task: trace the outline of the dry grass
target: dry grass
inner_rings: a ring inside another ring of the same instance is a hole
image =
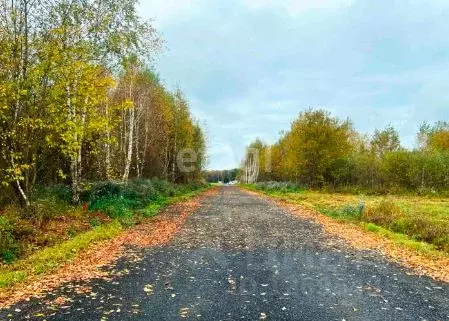
[[[394,261],[410,268],[418,275],[426,275],[441,281],[449,282],[449,255],[445,252],[436,250],[434,245],[423,242],[415,241],[402,234],[396,233],[372,223],[365,223],[353,218],[348,219],[340,216],[336,219],[330,215],[325,215],[314,209],[310,198],[304,195],[284,195],[270,193],[270,195],[277,204],[286,208],[294,214],[304,218],[312,220],[322,225],[325,231],[330,234],[343,238],[348,244],[357,249],[364,250],[375,250]],[[334,199],[332,194],[326,194],[310,192],[312,198],[320,202],[319,207],[323,209],[323,204],[332,205],[344,206],[349,199],[356,202],[357,198],[351,195],[337,195]],[[389,205],[382,205],[388,214],[389,209]],[[381,199],[375,199],[375,203],[382,203]],[[307,202],[298,201],[298,196]],[[263,194],[257,190],[255,194]]]
[[[387,196],[371,196],[338,194],[322,193],[309,191],[298,193],[271,193],[269,194],[285,200],[299,204],[311,209],[319,211],[330,216],[337,216],[341,219],[358,220],[369,223],[372,223],[396,233],[405,234],[413,240],[426,242],[432,244],[438,249],[449,253],[449,199],[412,196],[399,196],[395,195]],[[345,211],[348,207],[356,207],[363,204],[363,211],[361,217],[350,217],[343,215]]]
[[[343,221],[349,221],[371,223],[395,233],[399,233],[408,237],[411,241],[426,242],[439,250],[449,253],[449,199],[445,198],[399,195],[381,196],[344,194],[336,193],[325,193],[314,191],[302,191],[300,192],[268,192],[267,194],[281,200],[297,204]],[[356,209],[360,206],[364,207],[360,215],[350,209]]]

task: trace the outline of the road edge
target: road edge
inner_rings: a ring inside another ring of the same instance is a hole
[[[377,252],[390,261],[405,267],[418,276],[427,276],[437,281],[449,283],[449,258],[436,258],[414,250],[400,246],[392,240],[375,233],[366,230],[360,226],[337,221],[330,217],[297,204],[275,198],[260,191],[255,191],[239,186],[240,189],[248,194],[267,199],[296,216],[310,220],[322,226],[324,231],[330,235],[343,239],[351,247],[357,250],[372,250]]]
[[[112,272],[106,271],[100,268],[113,264],[120,258],[127,254],[126,248],[130,246],[141,248],[151,247],[169,242],[175,234],[183,225],[188,217],[200,207],[203,199],[217,194],[219,189],[214,186],[196,195],[176,202],[162,209],[157,216],[147,219],[137,226],[124,230],[109,239],[98,242],[93,242],[89,247],[78,252],[76,256],[55,268],[41,275],[32,275],[25,280],[4,288],[0,289],[0,310],[8,308],[21,301],[27,301],[33,298],[41,298],[64,283],[76,281],[87,281],[93,279],[109,279],[114,276]]]

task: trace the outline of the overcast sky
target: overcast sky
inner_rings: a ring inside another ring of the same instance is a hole
[[[162,0],[142,0],[140,10],[142,16],[152,18],[166,43],[167,50],[158,57],[155,66],[169,88],[181,87],[190,101],[193,115],[206,125],[209,149],[209,169],[232,168],[238,166],[245,148],[256,136],[270,143],[277,141],[280,130],[287,130],[291,121],[303,110],[310,107],[327,109],[335,116],[352,119],[357,130],[368,133],[391,124],[399,130],[403,145],[413,147],[418,126],[423,121],[449,120],[449,1],[395,0]]]

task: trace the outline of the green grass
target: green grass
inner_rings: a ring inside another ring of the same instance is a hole
[[[403,246],[431,256],[440,257],[442,253],[433,245],[425,242],[413,240],[408,236],[400,233],[396,233],[377,225],[373,223],[361,223],[362,227],[367,231],[375,233],[394,241],[396,243]]]
[[[29,277],[48,273],[52,271],[62,264],[76,257],[79,252],[86,249],[91,245],[96,242],[110,239],[116,236],[122,231],[123,227],[118,221],[97,227],[85,233],[76,236],[72,239],[62,243],[42,250],[25,259],[18,261],[11,265],[4,266],[0,271],[0,288],[4,288],[25,280]]]
[[[126,194],[121,192],[115,195],[107,194],[111,188],[107,186],[108,190],[101,189],[106,195],[96,196],[91,204],[90,212],[103,212],[113,219],[112,223],[101,224],[97,219],[89,220],[90,230],[79,234],[69,228],[67,232],[72,238],[58,244],[41,249],[26,257],[17,260],[9,265],[5,264],[0,267],[0,288],[8,287],[20,282],[26,281],[29,277],[42,275],[50,273],[64,263],[73,259],[82,251],[87,249],[91,245],[99,241],[107,240],[115,237],[124,229],[134,225],[144,219],[155,216],[165,207],[171,204],[191,198],[207,190],[210,186],[197,187],[175,186],[161,181],[156,183],[157,189],[149,195],[146,188],[135,189],[126,189]],[[5,224],[2,225],[4,230],[12,231],[13,227]],[[152,187],[151,182],[143,182],[148,186]]]
[[[190,193],[204,190],[208,186],[200,181],[187,184],[174,184],[164,180],[156,178],[152,179],[134,179],[125,183],[120,181],[94,182],[86,185],[82,193],[80,206],[71,205],[70,188],[62,185],[38,187],[30,196],[31,206],[22,208],[16,204],[9,204],[0,209],[0,269],[3,264],[10,264],[19,259],[25,258],[46,247],[52,246],[102,224],[117,220],[125,227],[136,225],[142,219],[156,215],[160,209],[172,201]]]
[[[317,211],[340,221],[356,223],[362,225],[366,230],[377,233],[389,238],[402,245],[424,252],[430,252],[438,250],[449,254],[449,199],[445,198],[403,195],[376,196],[374,195],[331,193],[317,191],[303,190],[296,192],[283,192],[276,190],[263,191],[268,195],[292,203],[299,204],[307,208]],[[256,185],[244,185],[243,187],[253,190],[261,190]]]

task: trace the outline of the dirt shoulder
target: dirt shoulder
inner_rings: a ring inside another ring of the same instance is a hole
[[[306,215],[298,216],[291,210],[266,198],[248,194],[235,187],[222,187],[217,194],[199,199],[201,207],[193,200],[164,213],[148,227],[127,232],[120,240],[125,244],[121,258],[101,269],[112,272],[102,277],[86,281],[65,283],[38,299],[20,302],[6,310],[0,310],[0,319],[73,321],[84,320],[177,320],[182,319],[225,320],[360,320],[446,320],[449,309],[449,284],[410,274],[411,270],[391,262],[376,251],[363,251],[353,248],[339,235],[333,235],[326,231],[323,224]]]
[[[167,243],[185,222],[188,216],[200,206],[203,200],[218,193],[218,188],[213,188],[191,199],[174,204],[166,208],[156,217],[146,220],[141,224],[133,228],[124,231],[115,238],[94,244],[85,251],[78,254],[75,259],[62,265],[51,274],[38,277],[30,277],[25,281],[0,290],[0,308],[5,308],[19,301],[28,300],[32,297],[41,297],[46,293],[55,289],[64,283],[75,281],[83,281],[96,278],[109,279],[115,271],[108,271],[105,267],[112,264],[122,257],[128,255],[133,257],[132,247],[144,248]],[[81,292],[87,289],[80,289]]]
[[[361,226],[340,222],[322,214],[311,210],[297,204],[293,204],[267,195],[262,192],[251,191],[244,189],[249,194],[266,198],[297,216],[306,219],[311,220],[323,226],[324,231],[330,235],[342,238],[352,247],[359,250],[373,250],[380,253],[387,258],[392,261],[409,268],[418,275],[425,275],[437,280],[449,283],[449,257],[442,255],[437,257],[433,255],[428,255],[400,245],[396,243],[392,240],[374,233],[364,230]]]

